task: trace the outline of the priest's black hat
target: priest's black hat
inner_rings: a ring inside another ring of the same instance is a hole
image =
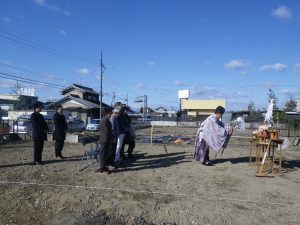
[[[223,115],[225,111],[225,108],[221,106],[219,106],[215,109],[215,113],[221,113],[219,114]]]

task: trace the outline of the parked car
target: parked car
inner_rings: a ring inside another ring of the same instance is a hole
[[[17,118],[17,119],[14,123],[10,130],[10,133],[32,133],[32,126],[31,121],[30,119],[31,115],[22,115]],[[48,125],[50,134],[52,132],[53,132],[54,127],[53,123],[52,116],[47,115],[43,115],[46,122]]]
[[[91,122],[87,124],[86,130],[89,131],[99,131],[100,129],[100,119],[93,119],[90,121]]]
[[[86,125],[83,120],[79,119],[75,119],[71,120],[67,120],[68,130],[68,132],[81,132],[85,131],[86,127]]]

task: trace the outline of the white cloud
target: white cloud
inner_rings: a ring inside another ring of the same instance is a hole
[[[296,62],[298,63],[295,63],[294,68],[296,71],[300,71],[300,62]]]
[[[64,30],[60,29],[59,32],[61,35],[66,35],[68,33]]]
[[[291,19],[293,15],[292,16],[292,11],[286,6],[282,5],[272,11],[272,15],[278,19],[285,20]]]
[[[88,75],[92,72],[88,69],[86,68],[79,68],[75,70],[76,73],[80,75]]]
[[[148,61],[147,64],[149,66],[155,66],[156,64],[156,62],[152,61]]]
[[[33,0],[34,3],[39,6],[42,7],[46,8],[51,11],[55,12],[60,13],[66,16],[70,16],[71,14],[70,12],[63,9],[55,5],[48,4],[46,0]]]
[[[8,17],[3,17],[3,19],[6,23],[10,23],[11,21],[12,20]]]
[[[144,83],[138,83],[136,86],[136,88],[142,89],[146,87],[145,86]]]
[[[284,94],[290,98],[290,99],[295,97],[296,95],[297,97],[300,96],[300,90],[296,89],[298,90],[294,89],[283,89],[282,88],[281,93]]]
[[[195,86],[190,89],[190,95],[194,97],[208,97],[210,98],[218,93],[217,89],[207,86],[203,86],[199,87],[200,86]]]
[[[224,64],[225,68],[233,70],[244,71],[245,71],[251,67],[251,65],[249,61],[244,60],[234,59],[235,60],[230,60],[230,61]]]
[[[54,76],[56,75],[48,74],[43,75],[45,76],[45,78],[51,81],[57,81],[62,83],[60,84],[64,84],[68,81],[67,80]]]
[[[249,97],[249,95],[243,92],[238,92],[232,95],[234,96],[231,97],[236,98],[244,98]]]
[[[269,81],[267,82],[261,83],[260,86],[264,88],[273,88],[274,84],[273,82]]]
[[[175,86],[188,86],[193,85],[191,84],[177,80],[174,81]]]
[[[183,83],[181,81],[177,80],[174,81],[174,82],[176,86],[182,86]]]
[[[287,69],[287,65],[281,63],[277,63],[275,64],[270,64],[264,65],[259,68],[259,71],[269,71],[282,72],[286,70]]]

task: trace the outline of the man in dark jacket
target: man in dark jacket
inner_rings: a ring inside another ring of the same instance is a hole
[[[64,147],[64,142],[66,135],[67,127],[68,129],[67,123],[65,119],[65,116],[62,114],[63,110],[62,106],[60,105],[56,107],[56,112],[54,115],[53,119],[54,125],[53,140],[55,140],[55,154],[57,159],[63,159],[62,153],[63,145]]]
[[[101,147],[100,160],[100,173],[101,173],[105,175],[111,174],[107,166],[110,162],[109,158],[110,154],[110,152],[112,149],[111,147],[113,139],[112,126],[111,122],[110,121],[110,117],[112,112],[110,108],[105,108],[104,113],[104,115],[100,122],[100,143]]]
[[[47,133],[49,130],[48,126],[42,114],[40,114],[41,110],[41,106],[38,102],[33,105],[34,109],[34,113],[31,114],[31,121],[33,132],[32,131],[32,136],[34,143],[34,164],[38,165],[42,165],[43,164],[42,159],[42,153],[44,144],[44,140],[47,140]]]
[[[133,127],[131,118],[128,114],[129,107],[126,107],[124,111],[124,114],[128,122],[129,126],[129,132],[124,136],[126,137],[124,142],[123,145],[124,147],[126,143],[127,145],[128,143],[128,150],[127,148],[128,158],[133,159],[135,159],[135,156],[131,153],[133,153],[133,149],[135,148],[135,132],[134,127]],[[122,147],[123,149],[125,148],[123,147]],[[126,136],[127,134],[127,138]]]

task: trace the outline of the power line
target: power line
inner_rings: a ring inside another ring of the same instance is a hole
[[[67,80],[65,79],[64,79],[54,76],[51,75],[51,76],[41,73],[37,72],[31,70],[16,66],[10,65],[3,63],[0,62],[0,65],[11,68],[19,70],[26,72],[28,72],[32,74],[36,74],[44,77],[47,76],[49,78],[54,78],[58,80],[65,81]]]
[[[26,78],[10,74],[0,72],[0,77],[6,79],[13,80],[21,82],[33,84],[45,86],[53,88],[56,88],[61,89],[65,87],[63,86],[51,83],[38,81],[36,80]]]
[[[201,84],[194,83],[183,85],[170,84],[162,83],[157,83],[153,84],[147,83],[146,82],[145,87],[157,87],[161,86],[172,87],[184,88],[193,86],[196,87],[218,87],[222,86],[231,87],[241,87],[239,88],[248,87],[272,87],[270,86],[279,87],[284,87],[293,86],[297,87],[300,86],[300,84],[247,84],[243,85],[239,84]],[[132,85],[136,85],[139,83],[137,82],[122,82],[122,84]]]
[[[32,48],[36,50],[42,51],[42,52],[66,58],[79,60],[78,58],[73,57],[69,56],[56,52],[50,51],[34,45],[26,43],[26,42],[10,37],[5,36],[1,34],[0,33],[0,38],[4,40],[14,42],[20,45],[24,46],[28,48]]]
[[[42,83],[37,83],[24,80],[17,79],[15,78],[11,78],[3,76],[0,75],[0,78],[4,78],[5,79],[17,81],[25,83],[33,84],[40,85],[52,88],[62,89],[57,87],[47,85]]]
[[[4,28],[0,26],[0,32],[5,35],[9,37],[12,37],[23,41],[42,48],[46,49],[50,51],[59,52],[63,54],[66,54],[64,51],[50,47],[41,43],[42,42],[34,41],[31,37],[27,38],[26,39],[26,35],[17,33],[18,32],[13,32],[5,30]],[[67,53],[67,55],[73,55],[75,58],[76,54],[69,54]],[[13,34],[16,33],[18,34]]]
[[[24,34],[19,33],[14,31],[8,31],[2,26],[0,26],[0,38],[9,42],[18,43],[16,44],[21,45],[25,47],[34,49],[45,53],[75,60],[86,61],[93,62],[86,59],[87,57],[83,56],[78,53],[71,53],[65,52],[65,51],[50,47],[38,41],[34,41],[33,38],[30,37]],[[26,36],[28,37],[30,38],[26,38]]]
[[[0,32],[4,33],[7,35],[32,44],[35,45],[39,46],[48,50],[61,53],[63,54],[81,58],[84,56],[79,53],[73,52],[72,53],[52,47],[41,42],[42,41],[33,40],[35,39],[31,37],[26,34],[15,31],[11,29],[8,29],[0,25]]]

